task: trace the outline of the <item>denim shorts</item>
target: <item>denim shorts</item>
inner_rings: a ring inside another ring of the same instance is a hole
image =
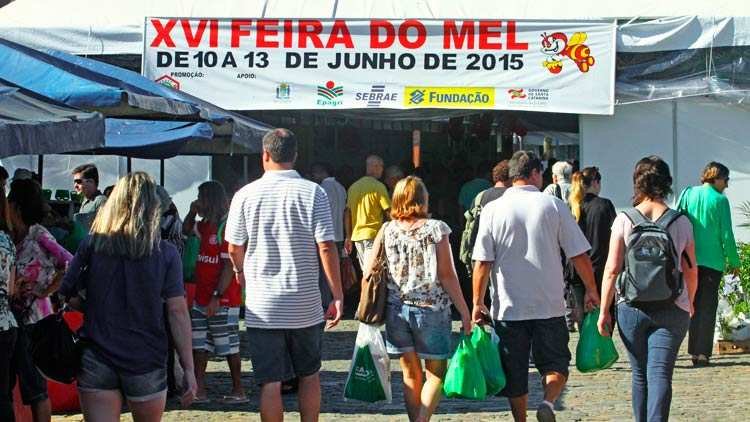
[[[422,359],[440,360],[451,358],[451,318],[450,309],[438,311],[429,308],[419,307],[403,304],[388,303],[386,311],[386,318],[385,325],[387,349],[389,354],[400,355],[409,352],[415,352]]]
[[[146,402],[166,395],[167,389],[167,373],[166,368],[158,369],[145,374],[135,375],[122,373],[111,366],[106,362],[90,347],[86,347],[82,354],[80,371],[77,377],[78,391],[83,392],[94,392],[119,390],[131,402]]]

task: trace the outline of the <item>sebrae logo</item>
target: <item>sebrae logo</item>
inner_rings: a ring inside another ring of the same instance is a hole
[[[591,54],[590,48],[583,43],[587,40],[587,34],[584,32],[577,32],[572,35],[570,39],[562,32],[556,32],[549,35],[546,33],[541,33],[542,41],[542,45],[541,52],[549,57],[542,62],[542,66],[546,68],[551,74],[559,74],[563,68],[563,59],[566,57],[575,63],[581,73],[587,73],[595,63],[595,59]]]
[[[176,90],[180,90],[180,82],[173,78],[168,75],[163,75],[155,80],[155,82],[159,84]]]
[[[404,91],[404,101],[403,105],[408,108],[480,108],[493,108],[495,104],[495,89],[491,87],[409,87],[407,86]]]
[[[339,106],[344,102],[339,99],[343,96],[343,86],[336,86],[335,82],[331,80],[328,80],[325,85],[317,85],[317,95],[318,97],[317,104],[321,106]]]
[[[369,91],[355,93],[355,101],[359,103],[365,102],[368,108],[375,108],[383,106],[383,103],[397,103],[399,100],[399,93],[392,89],[388,89],[385,84],[376,84],[371,86]]]

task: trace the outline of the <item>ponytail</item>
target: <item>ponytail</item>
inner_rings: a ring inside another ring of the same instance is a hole
[[[580,222],[582,211],[582,205],[586,190],[586,187],[584,183],[584,175],[579,171],[573,174],[571,184],[571,188],[568,200],[571,210],[576,221]]]

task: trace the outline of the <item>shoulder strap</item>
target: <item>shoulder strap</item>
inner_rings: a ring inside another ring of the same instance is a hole
[[[554,196],[561,200],[563,199],[562,194],[562,190],[559,184],[557,183],[553,186],[555,186],[554,192]]]
[[[629,219],[634,227],[640,224],[644,223],[649,222],[637,208],[634,207],[623,210],[623,214]]]
[[[669,208],[659,217],[659,218],[655,223],[661,225],[665,230],[680,217],[682,216],[682,212]]]

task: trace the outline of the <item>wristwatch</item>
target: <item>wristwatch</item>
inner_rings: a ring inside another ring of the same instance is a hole
[[[233,268],[233,272],[236,274],[240,274],[243,273],[243,269],[241,269]]]
[[[213,297],[220,298],[222,296],[221,292],[217,289],[215,289],[212,294]]]

